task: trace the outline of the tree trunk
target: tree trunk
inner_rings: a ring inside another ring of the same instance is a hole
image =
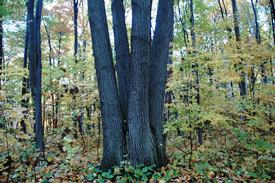
[[[49,57],[48,55],[49,61],[49,65],[51,68],[52,64],[52,53],[53,51],[51,41],[51,36],[50,27],[46,27],[48,26],[46,25],[45,21],[43,21],[45,30],[46,32],[48,44],[49,50]]]
[[[4,63],[4,52],[3,37],[3,32],[4,34],[3,27],[3,15],[1,11],[0,13],[0,91],[2,88],[2,75],[4,74],[2,74],[4,66],[3,67]],[[3,0],[0,0],[0,7],[2,7],[4,3]]]
[[[58,35],[58,54],[57,63],[57,67],[61,66],[60,65],[60,61],[61,53],[62,40],[63,32],[59,32]]]
[[[115,77],[115,73],[113,64],[111,47],[110,42],[107,23],[106,12],[104,2],[104,0],[89,0],[88,5],[89,19],[91,31],[93,47],[93,52],[95,60],[96,72],[99,91],[101,110],[102,115],[103,137],[103,157],[101,163],[102,169],[106,170],[110,168],[115,165],[118,165],[122,160],[122,124],[123,122],[118,98],[117,85]]]
[[[192,46],[194,50],[196,47],[196,39],[195,28],[195,24],[194,11],[193,0],[190,0],[190,14],[191,30]],[[197,61],[194,65],[195,84],[196,95],[196,97],[195,95],[197,105],[200,105],[201,98],[200,93],[200,81],[198,68],[198,64]],[[202,144],[202,129],[200,126],[197,131],[198,135],[198,143],[201,144]]]
[[[117,88],[115,74],[113,66],[111,49],[107,24],[104,0],[88,1],[89,16],[97,76],[100,98],[103,123],[103,158],[101,164],[104,170],[108,169],[115,165],[118,165],[122,159],[123,151],[123,138],[127,138],[127,148],[130,162],[133,166],[140,164],[162,166],[165,161],[165,141],[163,137],[163,110],[167,72],[167,67],[169,51],[169,42],[171,41],[173,33],[173,0],[159,2],[157,21],[153,43],[151,46],[151,12],[152,0],[132,0],[132,12],[131,59],[130,56],[125,20],[125,14],[122,0],[113,0],[112,5],[114,28],[116,59],[117,63],[118,89]],[[122,126],[123,120],[128,122],[128,136],[126,136]],[[130,68],[130,71],[126,70]],[[127,95],[121,96],[123,94]]]
[[[224,0],[222,0],[222,2],[224,9],[225,16],[227,17],[228,13],[227,15],[227,11]]]
[[[164,113],[164,106],[165,92],[167,77],[167,66],[169,59],[169,45],[172,40],[173,34],[173,14],[174,16],[173,7],[174,0],[167,0],[165,1],[160,1],[159,3],[155,29],[151,52],[150,75],[150,92],[149,90],[150,98],[150,125],[154,139],[156,147],[157,159],[157,165],[161,166],[165,165],[167,159],[165,153],[165,141],[163,133]]]
[[[239,23],[239,15],[238,8],[236,0],[231,0],[232,4],[233,13],[234,23],[234,29],[237,43],[240,44],[241,39]],[[244,69],[242,63],[241,63],[237,65],[239,66],[241,71],[240,75],[240,79],[241,81],[239,82],[240,96],[244,97],[245,96],[247,95],[246,82],[245,76],[245,72],[242,70]],[[239,44],[237,49],[240,50],[239,46]]]
[[[132,27],[131,44],[132,42],[131,51],[132,57],[130,69],[131,76],[130,77],[130,85],[128,111],[128,119],[129,141],[128,146],[129,154],[129,158],[132,165],[143,164],[148,165],[152,165],[156,163],[155,153],[155,146],[151,132],[149,122],[149,69],[150,59],[151,37],[151,0],[132,0]]]
[[[127,124],[128,102],[128,96],[129,90],[128,92],[129,84],[129,68],[131,59],[130,54],[125,19],[125,11],[123,3],[123,0],[113,0],[112,3],[113,26],[114,36],[115,47],[116,59],[116,66],[118,86],[118,90],[120,103],[123,119],[123,125],[122,129],[123,137],[123,154],[127,155]]]
[[[36,138],[36,149],[38,149],[42,154],[44,151],[44,128],[42,122],[42,116],[41,95],[42,74],[41,69],[42,71],[41,54],[41,29],[40,31],[41,25],[41,17],[42,12],[43,0],[38,0],[37,3],[36,7],[35,26],[35,40],[36,50],[35,54],[36,54],[35,74],[36,78],[35,87],[35,122],[36,130],[35,128]]]
[[[270,6],[271,18],[271,22],[273,37],[273,43],[275,46],[275,10],[274,1],[272,0],[270,0]]]
[[[255,6],[253,0],[251,0],[251,4],[254,16],[255,26],[255,37],[258,44],[259,42],[259,45],[261,41],[260,30],[258,20],[257,12],[256,8],[256,4]]]
[[[74,0],[73,4],[74,10],[74,53],[75,61],[77,64],[77,60],[78,46],[78,0]]]
[[[29,43],[29,62],[30,66],[29,67],[29,71],[30,85],[32,98],[34,99],[35,94],[34,90],[35,86],[35,77],[36,79],[35,72],[36,53],[36,49],[35,38],[36,40],[35,31],[35,25],[34,8],[34,0],[28,0],[27,5],[28,10],[30,18],[29,29],[30,27]]]
[[[29,64],[28,65],[28,60],[29,44],[30,26],[30,12],[27,10],[26,28],[25,37],[24,55],[23,62],[23,68],[26,69],[27,69]],[[25,96],[29,91],[29,80],[27,76],[23,76],[22,83],[22,97],[26,97]],[[22,112],[24,116],[20,123],[21,125],[21,129],[24,133],[28,132],[26,130],[25,118],[26,120],[27,114],[27,110]],[[28,108],[28,102],[29,100],[25,98],[23,98],[21,102],[21,106],[25,108]],[[26,8],[28,9],[30,8]]]
[[[218,2],[221,14],[223,21],[225,19],[223,9],[221,3],[221,2],[222,1],[218,0]]]
[[[113,0],[112,3],[113,26],[114,34],[115,47],[116,57],[116,69],[118,77],[118,88],[119,96],[123,114],[124,119],[127,119],[127,114],[128,94],[129,74],[130,56],[129,45],[128,41],[126,25],[125,20],[125,12],[123,2],[123,0]]]
[[[233,13],[234,23],[234,28],[236,39],[236,41],[240,42],[241,40],[240,30],[239,25],[239,15],[238,8],[236,0],[231,0],[232,4]]]

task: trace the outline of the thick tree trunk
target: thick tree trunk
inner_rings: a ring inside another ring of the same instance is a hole
[[[116,68],[118,79],[118,89],[120,101],[124,119],[127,119],[127,114],[128,94],[129,74],[130,56],[129,45],[128,41],[126,25],[125,20],[125,12],[123,2],[123,0],[113,0],[112,3],[113,26],[114,34],[115,47],[116,57]]]
[[[126,138],[125,131],[123,131],[123,120],[128,122],[128,133],[127,140],[129,160],[133,166],[140,164],[151,165],[155,164],[159,166],[163,165],[165,161],[165,142],[163,136],[163,110],[167,72],[167,65],[169,53],[169,42],[171,41],[173,33],[173,0],[159,2],[156,30],[154,36],[153,44],[151,46],[151,12],[152,0],[132,0],[133,17],[132,15],[131,57],[130,58],[129,47],[125,22],[125,13],[122,0],[113,0],[112,5],[114,28],[115,44],[117,67],[118,85],[119,89],[117,90],[116,82],[112,59],[112,55],[107,24],[104,0],[88,0],[89,16],[97,75],[100,96],[103,125],[104,148],[102,163],[102,168],[106,170],[115,165],[119,164],[122,159],[123,149],[123,142],[122,138]]]
[[[167,66],[169,59],[169,45],[172,40],[173,34],[173,16],[174,18],[173,6],[174,0],[167,0],[165,1],[160,1],[159,3],[155,29],[151,52],[150,75],[150,92],[149,90],[150,98],[150,124],[153,136],[155,141],[157,157],[157,165],[161,166],[165,165],[167,159],[165,153],[165,141],[163,133],[164,113],[164,106],[165,92],[167,77]]]
[[[112,166],[117,165],[122,161],[122,126],[123,120],[122,118],[118,96],[115,74],[112,58],[112,53],[110,44],[104,0],[88,0],[88,5],[89,19],[92,37],[93,49],[95,60],[97,80],[98,83],[100,100],[102,117],[103,127],[103,157],[101,163],[102,168],[105,170],[111,168]]]
[[[116,67],[118,86],[118,90],[120,103],[123,119],[123,125],[122,129],[123,137],[123,154],[127,155],[127,124],[128,102],[128,96],[129,90],[128,92],[129,84],[129,68],[131,59],[127,34],[127,30],[125,20],[125,11],[123,3],[123,0],[113,0],[112,3],[113,26],[114,34],[115,49],[116,57]]]
[[[36,130],[35,128],[36,138],[36,149],[38,149],[42,154],[44,151],[44,128],[42,122],[42,115],[41,96],[41,92],[42,76],[42,72],[41,51],[41,18],[42,14],[43,0],[38,0],[37,3],[36,7],[35,26],[35,33],[36,57],[35,72],[36,70],[35,77],[36,75],[35,90],[35,122]]]
[[[151,0],[132,0],[132,30],[131,41],[132,45],[131,47],[132,61],[130,69],[131,74],[130,79],[130,84],[128,112],[128,120],[129,140],[128,144],[129,156],[130,161],[132,165],[143,164],[148,165],[152,165],[156,163],[156,157],[155,146],[151,132],[149,122],[149,69],[150,59],[151,37]]]

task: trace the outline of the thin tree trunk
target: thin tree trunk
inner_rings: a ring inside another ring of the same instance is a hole
[[[111,46],[109,37],[105,7],[104,0],[88,0],[88,5],[89,19],[91,31],[93,47],[93,52],[95,59],[95,63],[97,79],[99,91],[101,110],[102,117],[103,137],[103,157],[101,163],[102,169],[106,170],[110,168],[115,165],[118,165],[122,160],[122,125],[123,121],[121,113],[120,106],[118,98],[117,85],[115,77],[115,73],[113,64]]]
[[[239,23],[239,15],[238,8],[236,0],[231,0],[232,4],[233,13],[234,23],[234,28],[236,39],[236,41],[240,42],[241,40],[240,30]]]
[[[190,11],[191,16],[190,18],[191,26],[191,30],[192,46],[194,50],[196,47],[196,39],[195,28],[195,24],[194,11],[193,0],[190,0]],[[195,83],[196,97],[196,102],[199,106],[200,104],[201,97],[200,94],[200,83],[198,67],[198,63],[195,63],[194,65]],[[200,126],[197,131],[198,135],[198,143],[201,144],[202,144],[202,129]]]
[[[193,0],[190,0],[190,13],[191,17],[190,15],[191,28],[191,32],[192,46],[194,49],[196,46],[196,41],[195,28],[195,24],[194,13]]]
[[[218,2],[221,14],[223,21],[225,19],[223,9],[221,4],[221,0],[218,0]]]
[[[62,32],[59,32],[59,33],[58,37],[59,35],[58,40],[58,56],[57,61],[58,59],[57,63],[57,67],[61,66],[60,65],[61,50],[62,40]]]
[[[251,4],[254,16],[255,26],[255,36],[257,43],[259,43],[260,45],[261,41],[260,30],[258,20],[256,5],[255,6],[253,0],[251,0]]]
[[[34,8],[34,0],[28,0],[27,5],[30,18],[30,25],[29,46],[29,72],[30,82],[31,94],[34,102],[35,91],[34,93],[35,83],[36,76],[35,75],[35,71],[36,63],[35,65],[36,59],[36,46],[35,39],[36,41],[35,30],[35,25]]]
[[[52,53],[53,51],[51,41],[51,34],[49,26],[48,28],[47,26],[45,22],[46,21],[43,21],[45,30],[47,35],[48,44],[49,48],[49,58],[48,56],[49,60],[49,62],[50,68],[52,65]]]
[[[238,8],[236,0],[231,0],[232,4],[233,13],[234,23],[234,29],[237,43],[240,44],[241,40],[240,30],[239,23],[239,15]],[[240,96],[244,97],[245,96],[247,95],[246,82],[245,76],[245,72],[242,70],[244,69],[242,63],[238,64],[238,68],[239,66],[241,71],[240,75],[240,79],[241,81],[239,82]],[[240,50],[239,44],[237,49]]]
[[[186,48],[188,45],[188,41],[189,43],[188,38],[188,34],[185,28],[186,24],[185,26],[185,22],[182,17],[183,16],[181,12],[180,4],[180,0],[178,0],[177,3],[178,3],[177,6],[179,18],[179,20],[181,24],[182,31],[184,35],[183,36],[184,41]]]
[[[225,16],[227,17],[228,14],[227,11],[224,0],[222,0],[222,2],[224,9]]]
[[[77,60],[78,46],[78,0],[74,0],[73,4],[74,10],[74,53],[75,61],[77,64]]]
[[[42,75],[41,50],[41,30],[40,32],[41,24],[42,8],[43,4],[43,0],[38,0],[37,3],[36,9],[35,24],[35,31],[36,55],[36,65],[35,69],[36,73],[35,74],[36,78],[35,89],[35,122],[36,130],[35,128],[36,136],[36,148],[40,151],[38,152],[44,153],[44,128],[42,122],[42,114],[41,97],[41,93]]]
[[[0,13],[0,91],[2,88],[2,76],[3,74],[2,73],[4,68],[3,64],[4,66],[4,52],[3,37],[3,32],[4,34],[3,27],[3,15],[1,11]],[[3,0],[0,0],[0,6],[1,8],[4,4]]]
[[[24,133],[28,132],[26,130],[26,126],[25,119],[27,118],[27,114],[28,110],[27,111],[28,105],[28,100],[25,95],[29,92],[29,88],[28,84],[29,80],[27,76],[23,76],[22,83],[22,97],[24,97],[21,102],[21,106],[27,109],[24,111],[23,112],[23,120],[22,118],[20,123],[21,127],[21,129]],[[30,26],[30,12],[27,12],[26,26],[25,39],[24,53],[23,64],[23,68],[26,69],[28,68],[28,60],[29,44]]]
[[[275,46],[275,10],[274,1],[272,0],[270,0],[270,6],[271,18],[271,22],[273,37],[273,43]]]

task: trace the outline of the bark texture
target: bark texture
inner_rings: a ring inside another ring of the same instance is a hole
[[[132,22],[131,45],[131,52],[130,54],[125,19],[125,12],[123,4],[123,0],[113,0],[112,5],[113,23],[116,59],[116,75],[113,65],[112,54],[107,24],[104,0],[89,0],[89,18],[90,22],[97,77],[100,96],[103,125],[104,150],[101,164],[103,169],[108,169],[121,162],[124,153],[126,158],[134,166],[139,164],[163,166],[166,162],[165,151],[165,140],[163,136],[163,121],[165,90],[167,74],[167,64],[169,60],[169,43],[171,42],[173,34],[173,0],[159,1],[158,12],[153,42],[151,42],[151,16],[152,0],[132,0]],[[127,142],[127,148],[124,147]]]
[[[129,82],[129,80],[130,72],[129,74],[130,64],[131,58],[129,48],[126,25],[125,20],[125,11],[123,3],[123,0],[112,0],[112,4],[113,26],[114,36],[116,59],[116,67],[118,87],[119,98],[121,109],[123,120],[122,130],[123,140],[123,153],[126,157],[127,151],[127,127],[128,105]]]
[[[122,160],[122,122],[123,122],[118,98],[117,85],[115,78],[115,73],[113,64],[111,48],[107,24],[106,13],[104,2],[104,0],[88,0],[88,5],[89,19],[92,38],[93,48],[93,52],[95,60],[96,72],[99,91],[103,126],[103,157],[101,163],[102,168],[105,170],[115,165],[118,165]]]
[[[155,164],[156,160],[155,155],[155,146],[153,141],[153,137],[150,129],[149,120],[149,69],[150,59],[151,37],[151,0],[132,0],[132,9],[133,13],[132,22],[132,33],[131,38],[132,48],[131,46],[132,61],[130,69],[131,74],[130,81],[130,85],[128,111],[128,121],[129,141],[128,145],[129,153],[129,158],[130,162],[134,165],[141,164],[150,165]]]
[[[156,147],[157,161],[158,166],[162,166],[166,164],[165,145],[165,140],[163,135],[164,111],[164,106],[165,92],[167,77],[167,66],[169,59],[169,45],[172,40],[173,32],[173,14],[174,16],[173,7],[173,0],[169,0],[165,1],[160,1],[159,3],[155,29],[151,52],[150,75],[150,124]]]

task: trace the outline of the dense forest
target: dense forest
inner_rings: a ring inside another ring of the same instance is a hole
[[[273,0],[0,0],[0,182],[116,182],[120,183],[137,182],[273,182],[275,178],[275,38],[275,9]]]

